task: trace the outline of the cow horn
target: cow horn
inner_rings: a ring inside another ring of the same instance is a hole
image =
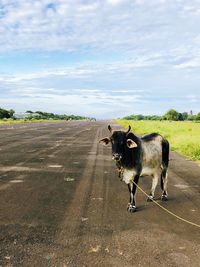
[[[130,132],[131,128],[131,126],[129,124],[128,131],[127,129],[126,134],[128,134]]]
[[[108,125],[108,129],[112,134],[112,129],[110,125]]]

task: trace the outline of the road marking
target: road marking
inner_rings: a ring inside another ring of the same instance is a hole
[[[0,167],[0,170],[4,172],[11,171],[19,171],[19,172],[23,171],[38,170],[38,169],[26,167],[20,166],[8,166],[4,167]]]
[[[108,254],[109,252],[109,248],[106,247],[105,250]]]
[[[96,200],[103,201],[103,198],[99,197],[97,198],[93,197],[92,200]]]
[[[33,153],[37,151],[36,149],[32,150],[27,151],[27,153]]]
[[[81,221],[84,222],[88,220],[88,218],[82,217],[81,216]]]
[[[100,252],[98,251],[102,248],[100,247],[102,246],[98,245],[94,247],[91,246],[91,247],[89,251],[89,253],[95,253]]]
[[[48,165],[48,167],[53,168],[60,168],[64,166],[60,165]]]
[[[173,186],[176,187],[180,189],[184,189],[182,190],[189,188],[190,186],[182,184],[177,184]]]
[[[49,158],[54,158],[55,156],[53,153],[52,155],[48,155]]]
[[[77,187],[73,197],[69,208],[67,209],[65,217],[61,230],[58,234],[57,239],[59,243],[63,243],[65,244],[70,242],[70,237],[73,241],[74,236],[75,237],[81,223],[81,219],[82,215],[83,207],[88,196],[87,192],[91,181],[92,180],[93,170],[95,164],[96,158],[96,156],[92,155],[88,155],[87,161],[79,183]],[[95,152],[97,151],[99,134],[100,130],[97,130],[97,131],[91,151]]]
[[[20,183],[24,182],[24,180],[20,180],[19,178],[19,180],[15,179],[8,182],[13,183]]]
[[[76,165],[80,164],[80,162],[76,161],[72,163]]]
[[[64,181],[69,182],[71,182],[75,180],[75,179],[70,177],[66,177],[65,179],[64,177]]]

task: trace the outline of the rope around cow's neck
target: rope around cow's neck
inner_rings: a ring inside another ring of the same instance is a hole
[[[186,223],[194,226],[200,228],[200,225],[185,219],[168,210],[168,209],[159,204],[158,202],[153,199],[151,199],[153,203],[154,203],[163,210],[169,214]],[[149,197],[149,195],[133,180],[134,181],[132,181],[135,186],[146,196]],[[122,167],[118,168],[119,173],[119,177],[121,177],[121,173],[123,172],[123,167],[121,166]]]

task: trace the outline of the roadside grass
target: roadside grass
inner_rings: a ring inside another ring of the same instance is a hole
[[[170,143],[171,150],[176,151],[180,153],[193,160],[200,161],[200,123],[188,122],[161,121],[143,121],[121,120],[115,120],[115,122],[126,128],[130,125],[132,129],[136,134],[146,134],[156,132],[164,136]]]

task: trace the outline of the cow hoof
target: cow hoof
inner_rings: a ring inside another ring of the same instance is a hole
[[[168,196],[166,195],[162,195],[161,198],[162,201],[167,201],[168,200]]]
[[[127,208],[127,212],[128,211],[132,213],[136,211],[136,206],[129,204]]]
[[[147,202],[152,202],[154,198],[154,197],[150,195],[149,197],[148,195]]]

